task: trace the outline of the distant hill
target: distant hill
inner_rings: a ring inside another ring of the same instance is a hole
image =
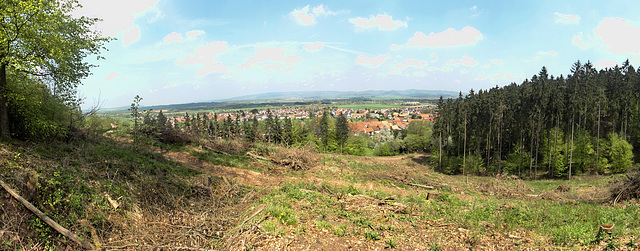
[[[377,90],[355,91],[314,91],[292,92],[273,92],[242,96],[216,101],[231,101],[254,100],[276,100],[280,101],[303,100],[334,99],[341,99],[358,98],[379,100],[392,99],[399,99],[414,98],[427,99],[443,97],[456,97],[459,92],[439,90],[421,90],[412,89],[408,90]]]
[[[209,101],[178,104],[171,104],[139,107],[142,109],[165,110],[175,111],[190,110],[229,109],[243,109],[268,105],[307,105],[319,102],[327,102],[343,100],[361,101],[366,100],[374,101],[395,100],[426,100],[437,99],[441,96],[444,98],[453,97],[457,97],[458,93],[453,91],[433,90],[421,90],[411,89],[409,90],[378,90],[356,91],[315,91],[293,92],[273,92],[241,96],[225,99]],[[119,107],[113,108],[103,109],[103,112],[121,112],[125,111],[130,107]]]

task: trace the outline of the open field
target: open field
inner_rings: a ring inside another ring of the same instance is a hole
[[[20,177],[29,171],[40,174],[40,197],[34,204],[57,221],[98,247],[108,249],[168,249],[191,248],[244,250],[339,250],[350,249],[363,250],[393,248],[401,250],[520,249],[635,249],[640,235],[640,208],[637,200],[609,205],[609,189],[625,176],[579,176],[571,181],[555,180],[525,181],[508,177],[482,177],[448,176],[433,171],[429,164],[429,156],[419,154],[389,157],[364,157],[329,154],[313,154],[315,161],[311,168],[295,171],[270,157],[278,149],[268,145],[218,144],[194,144],[178,147],[140,143],[136,147],[127,138],[99,136],[96,140],[45,146],[17,142],[0,146],[2,179],[21,191]],[[76,248],[75,244],[57,234],[4,192],[0,197],[0,246],[4,249],[21,249]],[[614,223],[616,228],[609,234],[599,232],[600,225]],[[107,198],[115,200],[119,205],[116,209]]]

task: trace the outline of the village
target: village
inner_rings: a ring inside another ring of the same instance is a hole
[[[435,109],[435,105],[425,105],[421,106],[409,106],[377,109],[359,108],[360,109],[333,107],[328,110],[332,117],[343,115],[348,119],[351,132],[355,135],[363,134],[374,135],[384,130],[391,131],[397,131],[406,129],[409,123],[416,121],[427,121],[432,122],[434,118],[433,110]],[[279,119],[304,120],[316,117],[322,117],[324,110],[317,107],[286,107],[263,110],[253,109],[247,112],[243,111],[227,112],[209,112],[205,113],[206,119],[211,120],[223,121],[228,118],[241,122],[253,120],[255,118],[259,121],[267,120],[269,111],[275,117]],[[168,117],[174,127],[185,122],[185,117],[180,116]],[[199,118],[203,113],[198,113]]]

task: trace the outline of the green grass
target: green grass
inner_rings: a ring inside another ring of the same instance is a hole
[[[414,194],[406,196],[396,196],[396,201],[405,205],[422,216],[414,216],[397,212],[385,216],[403,222],[419,222],[419,219],[454,223],[463,228],[470,230],[470,236],[480,236],[490,231],[506,233],[515,232],[526,232],[534,236],[541,236],[554,245],[566,247],[585,246],[590,245],[596,241],[599,226],[606,223],[613,223],[617,226],[611,236],[640,236],[640,205],[630,204],[623,207],[613,207],[594,202],[563,202],[540,199],[508,198],[497,196],[484,196],[478,194],[468,199],[461,199],[457,192],[445,192],[443,188],[439,200],[426,200],[426,194]],[[382,236],[390,236],[382,233],[393,233],[403,230],[379,221],[381,217],[355,210],[344,211],[334,197],[364,194],[380,200],[391,195],[375,190],[361,190],[352,185],[332,187],[326,184],[318,185],[301,182],[299,183],[287,183],[264,198],[273,207],[287,207],[295,204],[302,200],[311,201],[310,210],[305,213],[298,213],[294,217],[315,218],[315,226],[331,231],[337,236],[343,236],[350,233],[361,235],[366,239],[372,241],[380,240]],[[542,190],[552,190],[564,181],[539,181],[538,185],[535,181],[528,183]],[[282,223],[291,218],[292,212],[274,211],[271,215]],[[587,186],[600,183],[599,180],[574,181],[571,186]],[[393,247],[393,239],[386,239],[385,245]],[[606,244],[614,248],[620,243]],[[330,219],[339,223],[332,223],[324,219]],[[434,244],[433,249],[440,247]]]
[[[464,201],[457,199],[454,195],[442,195],[440,201],[423,205],[424,215],[433,220],[442,218],[449,222],[456,222],[461,223],[463,227],[480,233],[484,231],[481,222],[493,223],[501,231],[528,230],[541,235],[550,237],[554,244],[562,246],[587,245],[595,238],[600,224],[611,223],[616,223],[615,235],[628,235],[637,236],[640,232],[640,206],[632,205],[625,208],[604,206],[598,204],[584,203],[564,203],[545,200],[530,200],[514,199],[503,202],[497,199]]]
[[[168,159],[161,155],[145,147],[134,148],[130,145],[105,138],[94,140],[79,140],[68,142],[41,142],[37,144],[22,143],[10,144],[3,144],[3,148],[8,149],[16,158],[6,158],[7,165],[0,165],[0,171],[3,177],[18,176],[30,170],[38,174],[39,178],[38,189],[38,198],[32,203],[59,224],[71,229],[80,229],[77,233],[81,236],[90,236],[88,225],[100,232],[111,231],[110,214],[121,213],[123,208],[130,208],[132,204],[139,205],[141,209],[152,209],[179,206],[175,198],[190,192],[192,185],[186,184],[185,179],[199,175],[200,173]],[[34,218],[28,221],[31,235],[26,237],[41,243],[46,247],[54,248],[60,245],[59,234],[38,219]],[[114,211],[104,194],[117,198],[121,207]],[[22,193],[20,184],[10,184]]]
[[[193,150],[186,150],[189,154],[196,157],[201,160],[211,163],[211,164],[224,166],[241,168],[260,172],[264,171],[264,170],[252,164],[252,159],[247,156],[243,154],[237,155],[226,155],[208,151],[203,151],[201,152]]]

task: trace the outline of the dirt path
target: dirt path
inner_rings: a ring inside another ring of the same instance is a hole
[[[165,156],[173,161],[177,162],[216,177],[225,177],[230,180],[234,180],[240,184],[245,185],[262,188],[274,188],[278,187],[283,183],[288,180],[288,177],[277,175],[272,175],[268,173],[262,173],[250,170],[239,168],[217,165],[204,161],[185,152],[171,151],[163,154]],[[257,165],[259,163],[253,163]]]

